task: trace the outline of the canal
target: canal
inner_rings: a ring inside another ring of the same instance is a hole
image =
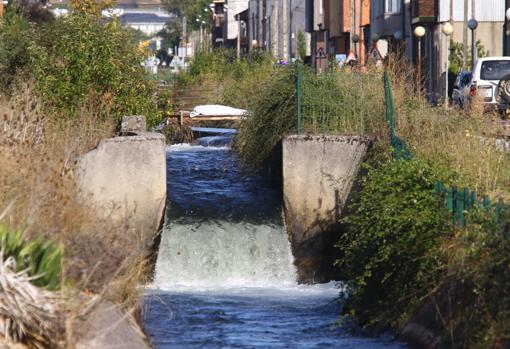
[[[280,190],[268,176],[253,173],[243,168],[236,155],[229,146],[234,131],[219,130],[215,136],[209,133],[195,143],[170,146],[167,151],[168,196],[166,224],[161,241],[154,282],[146,290],[144,313],[144,326],[156,349],[217,348],[277,348],[300,349],[323,348],[403,348],[403,345],[388,338],[354,337],[339,325],[341,304],[337,301],[341,286],[334,283],[319,285],[298,285],[290,245],[285,231]]]

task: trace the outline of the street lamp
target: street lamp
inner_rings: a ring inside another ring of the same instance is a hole
[[[446,37],[446,58],[445,79],[445,108],[448,108],[448,86],[449,80],[448,82],[449,74],[449,57],[450,45],[450,41],[449,37],[452,35],[453,31],[453,27],[451,23],[447,22],[442,25],[442,31],[443,33]]]
[[[414,29],[413,33],[418,39],[418,62],[417,66],[418,70],[418,75],[417,73],[418,79],[419,88],[421,91],[421,79],[422,81],[421,72],[421,40],[424,35],[425,35],[426,31],[424,27],[422,26],[418,26]]]
[[[506,11],[505,16],[506,18],[504,26],[504,55],[509,55],[509,51],[510,47],[508,31],[509,30],[508,26],[510,21],[510,9],[509,7]]]
[[[357,50],[357,44],[360,40],[360,38],[358,34],[353,34],[352,39],[353,44],[354,42],[354,48],[355,56],[358,57]]]
[[[468,21],[467,25],[468,27],[471,31],[471,57],[472,61],[471,67],[473,70],[474,66],[475,60],[477,58],[477,54],[475,40],[475,31],[478,27],[478,23],[476,19],[473,18]]]

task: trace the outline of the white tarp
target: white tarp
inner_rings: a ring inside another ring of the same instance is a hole
[[[235,19],[236,15],[248,9],[249,5],[249,0],[228,0],[227,3],[228,8],[227,11],[227,39],[231,40],[237,38],[238,34],[238,23]]]
[[[199,105],[194,108],[192,112],[190,112],[190,117],[201,116],[241,116],[246,115],[247,111],[243,109],[239,109],[227,106],[221,105]]]

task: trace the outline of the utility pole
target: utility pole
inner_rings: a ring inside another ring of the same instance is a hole
[[[240,15],[237,15],[238,30],[237,37],[237,59],[240,60],[241,54],[241,20]]]
[[[184,58],[188,57],[187,56],[187,19],[185,15],[183,18],[183,32],[184,50]]]
[[[467,57],[468,53],[467,52],[468,40],[467,35],[468,37],[468,29],[467,25],[468,19],[468,0],[464,0],[464,10],[463,8],[464,13],[464,17],[463,36],[463,70],[467,70]]]
[[[350,19],[350,43],[349,41],[350,50],[352,50],[353,42],[352,37],[353,39],[354,34],[356,34],[355,14],[355,0],[350,0],[349,6],[350,14],[349,13]],[[358,57],[356,51],[354,51],[355,56]]]
[[[287,0],[282,0],[282,16],[283,36],[283,58],[284,62],[289,60],[288,49],[288,43],[289,39],[288,34],[288,21],[287,19],[288,17]]]
[[[473,71],[474,67],[475,61],[477,58],[476,39],[476,28],[475,28],[471,30],[472,39],[471,41],[472,45],[471,50],[471,58],[472,56],[471,68]],[[476,20],[475,0],[472,0],[472,14],[471,19]]]
[[[278,9],[279,5],[278,1],[275,1],[274,4],[273,8],[272,23],[272,54],[274,58],[278,58],[279,56],[279,44],[278,40],[279,34],[279,26]]]

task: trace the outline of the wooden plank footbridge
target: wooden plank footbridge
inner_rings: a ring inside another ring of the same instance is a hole
[[[191,110],[187,109],[178,109],[177,111],[167,117],[167,123],[171,122],[171,120],[178,120],[181,126],[195,123],[199,123],[203,121],[237,121],[241,120],[244,116],[236,115],[204,115],[190,116]]]
[[[183,90],[173,89],[174,108],[174,112],[167,117],[167,124],[177,120],[181,126],[186,125],[200,124],[200,122],[209,121],[232,122],[241,120],[244,116],[236,115],[203,115],[191,116],[191,113],[194,107],[198,105],[209,104],[211,97],[218,93],[215,86],[206,86],[198,89],[187,89]]]

